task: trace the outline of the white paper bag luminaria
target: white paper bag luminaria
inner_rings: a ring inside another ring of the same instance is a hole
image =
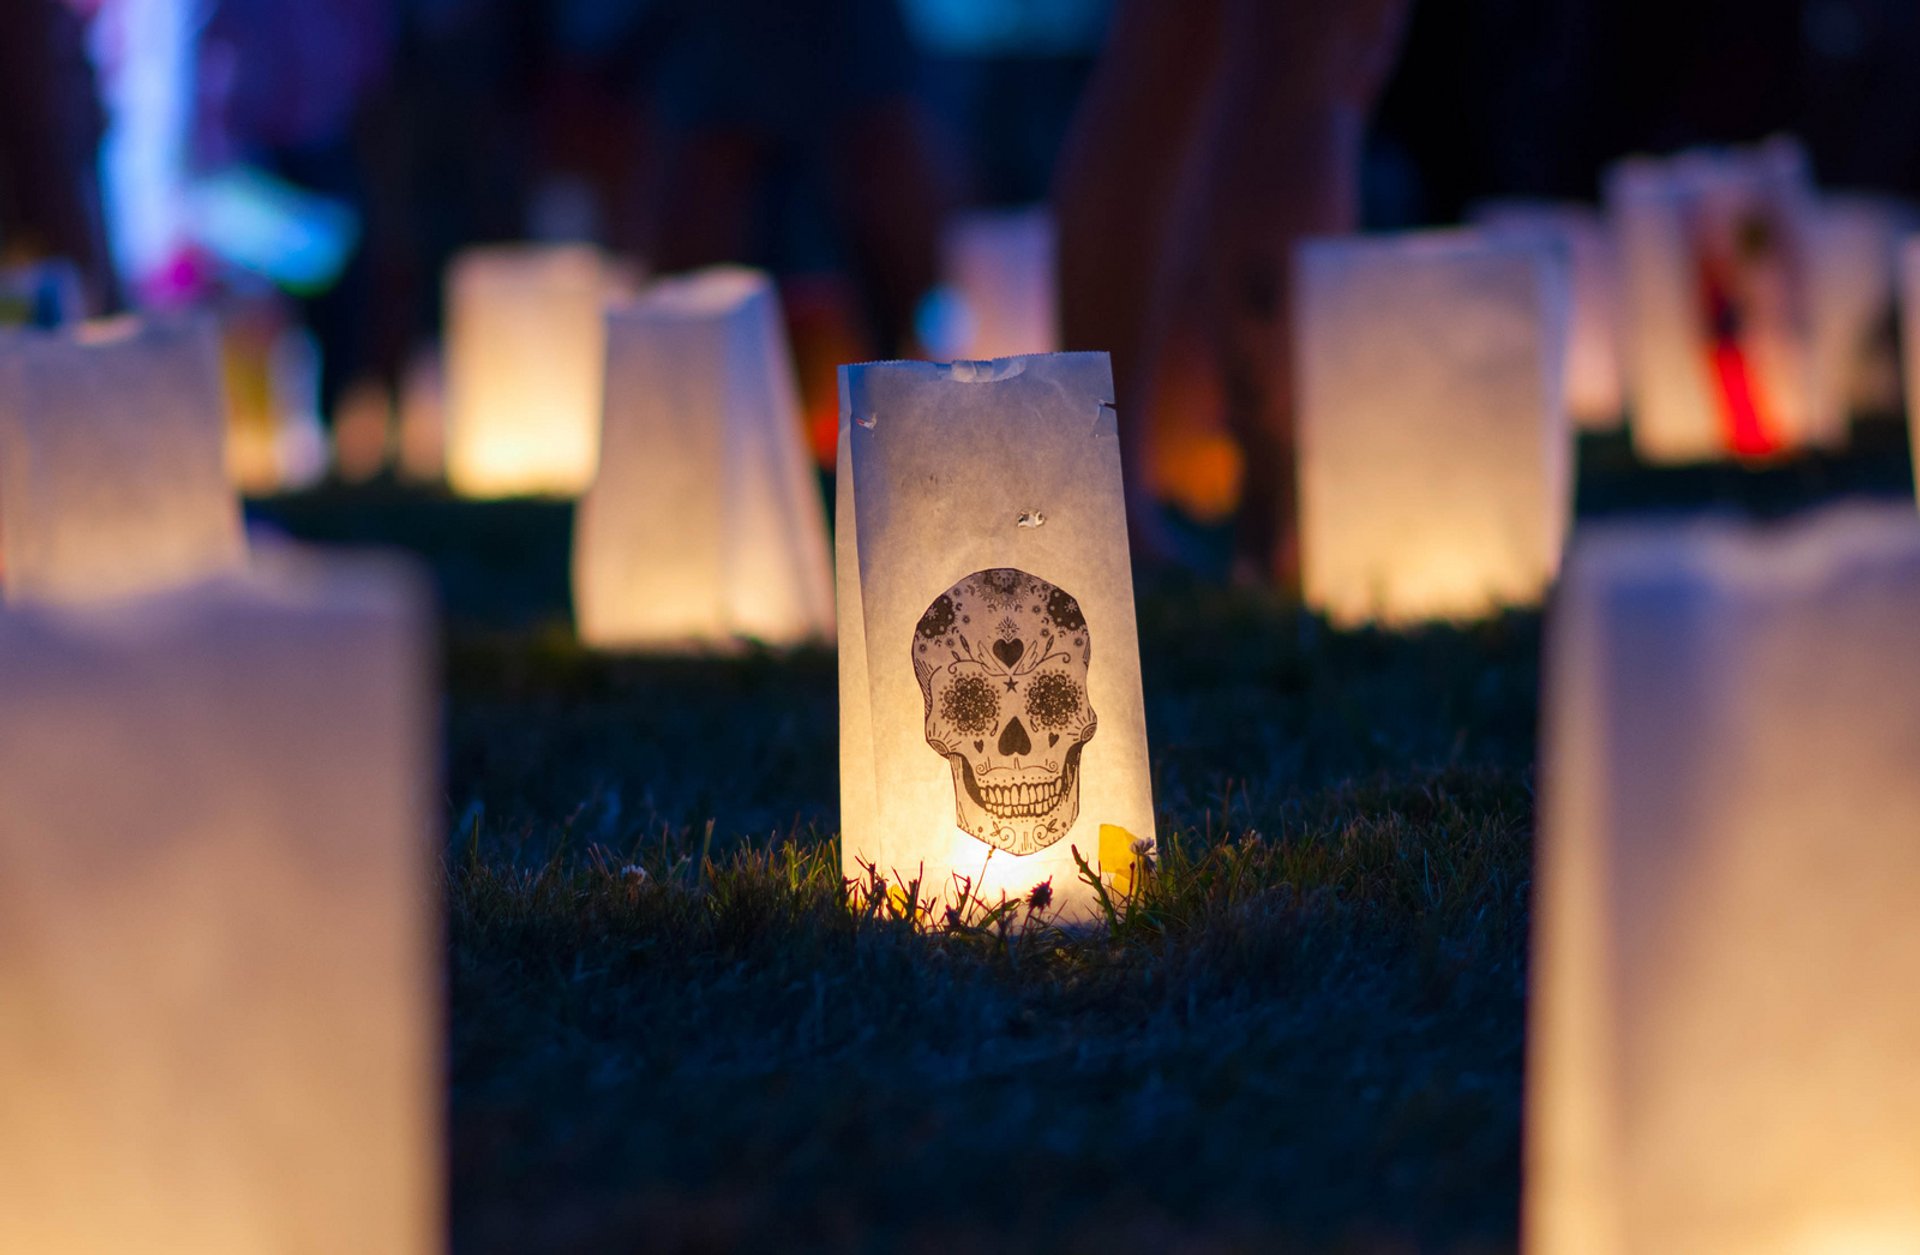
[[[126,318],[57,332],[18,332],[0,339],[0,551],[5,554],[0,584],[8,600],[78,600],[150,591],[241,566],[246,554],[238,499],[226,476],[223,447],[226,413],[217,335],[203,321],[145,324]]]
[[[1920,895],[1920,653],[1920,521],[1910,509],[1849,507],[1766,534],[1722,524],[1596,532],[1577,545],[1550,625],[1540,868],[1535,884],[1525,1209],[1526,1249],[1539,1255],[1637,1255],[1680,1251],[1748,1255],[1920,1251],[1920,1073],[1912,1066],[1920,1031],[1920,941],[1912,907]]]
[[[1619,343],[1617,278],[1618,264],[1612,236],[1599,210],[1579,204],[1520,200],[1497,200],[1480,203],[1471,215],[1473,224],[1492,239],[1549,246],[1565,254],[1570,263],[1571,313],[1563,378],[1568,412],[1579,430],[1602,432],[1618,430],[1624,423],[1624,374]]]
[[[460,495],[485,498],[525,495],[574,496],[587,489],[597,466],[604,347],[603,316],[607,301],[620,291],[616,269],[598,250],[586,245],[504,245],[471,250],[456,259],[448,274],[446,350],[448,417],[446,457],[448,482]]]
[[[438,940],[434,906],[427,628],[415,585],[381,564],[330,563],[80,607],[14,608],[0,620],[0,1006],[0,1181],[0,1250],[85,1255],[363,1251],[421,1255],[442,1249]]]
[[[1300,544],[1307,603],[1341,624],[1468,618],[1540,600],[1554,575],[1571,510],[1571,442],[1560,379],[1568,312],[1565,262],[1551,251],[1461,231],[1307,241],[1298,252],[1296,340]]]
[[[1816,343],[1818,211],[1804,153],[1790,141],[1775,141],[1751,150],[1689,151],[1668,159],[1636,158],[1618,163],[1607,176],[1607,199],[1623,264],[1623,311],[1635,449],[1644,459],[1664,463],[1770,457],[1830,440],[1837,424]]]
[[[1059,347],[1055,226],[1046,207],[1006,210],[980,210],[961,215],[947,228],[943,241],[944,268],[949,295],[953,298],[951,343],[940,347],[954,357],[980,360],[1057,351]]]
[[[602,454],[598,478],[579,506],[573,564],[575,606],[582,640],[603,647],[658,648],[724,643],[740,636],[778,645],[831,636],[834,622],[831,568],[825,513],[804,441],[797,386],[774,288],[764,275],[740,268],[720,268],[658,283],[608,318],[608,360]]]
[[[1915,207],[1896,198],[1862,193],[1826,194],[1819,198],[1815,232],[1814,322],[1819,381],[1825,393],[1819,411],[1826,421],[1813,440],[1822,447],[1842,447],[1849,434],[1848,419],[1855,414],[1894,412],[1900,405],[1899,348],[1893,335],[1901,239],[1920,222]]]
[[[1901,244],[1898,274],[1902,373],[1909,435],[1916,475],[1916,485],[1920,487],[1920,236],[1910,236]]]
[[[847,877],[864,880],[869,864],[896,887],[917,879],[937,904],[953,904],[957,875],[990,904],[1051,881],[1053,915],[1084,920],[1093,911],[1094,893],[1078,876],[1073,849],[1110,881],[1129,872],[1111,853],[1154,834],[1136,626],[1107,355],[1078,353],[942,365],[902,362],[843,367],[836,540],[839,611],[843,860]]]

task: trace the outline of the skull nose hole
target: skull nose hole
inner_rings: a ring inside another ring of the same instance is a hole
[[[998,740],[997,750],[1002,756],[1020,756],[1028,754],[1032,748],[1030,738],[1017,715],[1010,721]]]

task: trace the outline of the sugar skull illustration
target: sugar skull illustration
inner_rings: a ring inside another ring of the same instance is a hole
[[[1084,747],[1097,731],[1097,717],[1089,703],[1087,678],[1091,649],[1090,632],[1075,598],[1060,587],[1014,568],[998,568],[970,574],[933,601],[917,623],[912,662],[923,694],[927,743],[952,765],[959,828],[994,847],[1016,855],[1032,854],[1059,841],[1079,818],[1079,767]]]

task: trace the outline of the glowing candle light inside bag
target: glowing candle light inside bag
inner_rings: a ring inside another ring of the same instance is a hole
[[[1074,852],[1107,881],[1131,870],[1103,864],[1104,827],[1151,840],[1153,824],[1140,671],[1110,375],[1105,354],[1082,353],[951,364],[888,363],[843,367],[836,542],[839,616],[843,857],[848,878],[865,881],[869,865],[895,886],[917,879],[940,908],[955,904],[962,883],[989,902],[1025,897],[1045,883],[1043,918],[1086,919],[1096,898],[1081,878]]]
[[[1571,506],[1571,441],[1559,382],[1568,307],[1564,259],[1539,247],[1491,241],[1469,231],[1309,241],[1299,251],[1296,329],[1301,550],[1306,600],[1339,623],[1469,617],[1539,601],[1555,572]]]
[[[618,272],[595,248],[575,245],[523,245],[475,249],[456,259],[448,278],[447,377],[448,404],[447,477],[455,491],[466,496],[577,495],[591,483],[597,464],[604,346],[603,315],[606,303],[621,290]]]
[[[573,564],[575,604],[582,640],[597,646],[643,648],[722,643],[742,636],[777,645],[832,636],[832,581],[824,506],[805,445],[799,398],[776,295],[766,275],[740,268],[720,268],[659,283],[609,318],[603,450],[598,478],[579,506]]]
[[[1920,521],[1910,509],[1847,507],[1767,533],[1722,524],[1604,529],[1577,544],[1550,626],[1540,864],[1536,887],[1528,1088],[1526,1247],[1537,1255],[1635,1255],[1682,1251],[1714,1255],[1920,1251],[1920,1074],[1913,1068],[1920,1004],[1901,994],[1920,980],[1920,936],[1911,923],[1920,881],[1920,778],[1912,768],[1920,746]]]

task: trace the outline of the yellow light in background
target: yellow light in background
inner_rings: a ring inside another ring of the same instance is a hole
[[[740,268],[718,268],[659,283],[609,316],[603,454],[597,479],[578,507],[573,562],[575,607],[582,641],[601,647],[654,649],[723,644],[745,637],[776,645],[831,637],[834,621],[826,516],[807,451],[792,363],[773,285],[764,274]]]
[[[82,325],[71,332],[20,332],[0,339],[0,544],[4,549],[6,599],[74,601],[151,591],[241,566],[247,558],[239,502],[225,475],[223,448],[226,421],[218,343],[213,327],[202,321],[154,322],[119,319],[104,325]]]
[[[843,858],[847,877],[863,880],[868,863],[893,883],[916,879],[944,905],[954,902],[956,875],[991,904],[1051,881],[1050,917],[1090,919],[1097,897],[1081,880],[1073,852],[1102,872],[1102,825],[1150,835],[1153,819],[1134,607],[1109,369],[1105,354],[1060,354],[950,365],[902,362],[843,367],[836,541],[839,614]]]
[[[344,391],[336,406],[332,428],[333,465],[340,478],[349,483],[365,482],[380,474],[388,465],[394,442],[394,408],[392,395],[384,384],[374,379],[363,379],[355,382]]]
[[[428,635],[420,590],[383,564],[297,561],[278,554],[255,573],[100,606],[0,612],[0,953],[0,1177],[0,1250],[47,1255],[255,1255],[269,1251],[356,1251],[419,1255],[443,1249],[439,931],[435,925]]]
[[[488,498],[521,495],[576,496],[588,487],[597,467],[604,348],[603,315],[606,304],[623,292],[622,271],[593,247],[581,245],[509,245],[470,250],[456,259],[449,271],[446,303],[447,477],[454,490],[464,496]]]
[[[1506,605],[1536,605],[1554,577],[1571,510],[1571,441],[1559,382],[1568,306],[1564,263],[1544,248],[1488,240],[1469,231],[1313,240],[1298,251],[1297,370],[1301,550],[1306,601],[1343,625],[1376,619],[1389,624],[1480,616]]]
[[[1912,925],[1920,875],[1920,781],[1912,766],[1920,737],[1920,521],[1910,509],[1837,509],[1776,534],[1716,525],[1608,529],[1578,543],[1550,625],[1529,1041],[1525,1238],[1533,1255],[1755,1255],[1920,1251],[1920,1072],[1912,1065],[1920,1031],[1920,933]]]

